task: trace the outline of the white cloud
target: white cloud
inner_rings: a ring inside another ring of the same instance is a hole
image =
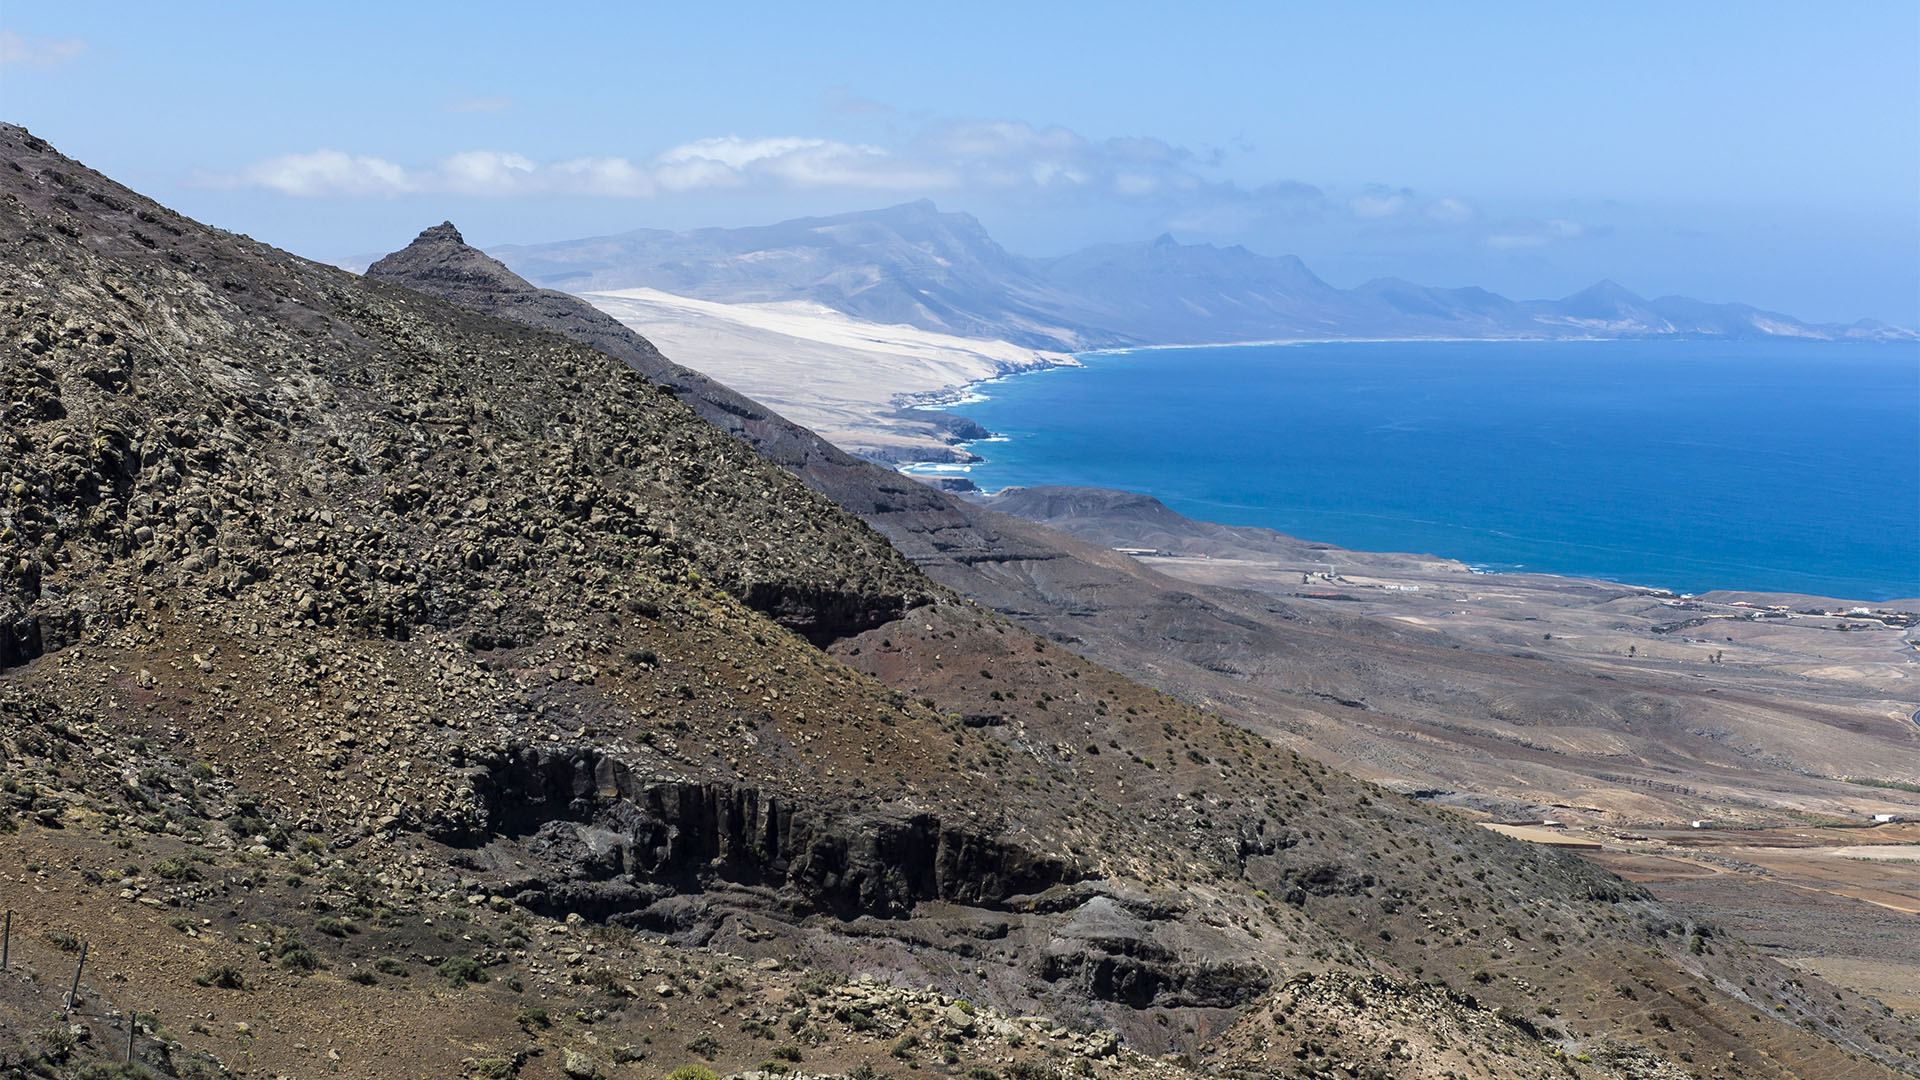
[[[1006,190],[1026,188],[1041,191],[1100,190],[1127,200],[1161,199],[1178,192],[1194,190],[1210,183],[1190,169],[1191,152],[1153,137],[1119,137],[1094,141],[1061,126],[1036,127],[1022,122],[947,120],[930,125],[917,134],[906,154],[965,187]]]
[[[577,194],[610,197],[650,198],[657,190],[654,177],[644,168],[624,158],[616,157],[589,157],[563,161],[548,167],[547,172],[557,189]]]
[[[1372,189],[1352,197],[1347,205],[1354,216],[1363,220],[1380,220],[1397,216],[1409,206],[1411,192]]]
[[[1457,224],[1473,220],[1477,216],[1474,207],[1463,201],[1455,198],[1443,197],[1430,202],[1426,209],[1427,217],[1433,221],[1449,224]]]
[[[435,187],[447,190],[455,194],[490,196],[522,193],[535,181],[538,167],[532,160],[517,154],[488,151],[469,151],[456,154],[442,160],[438,165]]]
[[[744,139],[734,136],[696,140],[672,148],[655,157],[656,163],[665,166],[701,163],[718,165],[737,172],[755,163],[775,159],[801,151],[814,150],[830,146],[851,150],[845,144],[831,143],[825,140],[800,137]]]
[[[729,136],[683,143],[641,163],[625,157],[584,157],[543,164],[519,154],[487,150],[463,151],[423,168],[408,168],[378,157],[352,155],[333,149],[284,155],[250,165],[236,175],[202,177],[213,186],[263,187],[299,197],[372,197],[424,193],[487,197],[559,195],[641,198],[694,191],[756,188],[777,190],[828,189],[915,191],[952,189],[963,181],[958,174],[873,147],[820,139],[795,137],[750,139]]]
[[[250,165],[239,176],[228,180],[232,186],[262,187],[301,197],[340,195],[357,196],[396,196],[418,188],[402,166],[376,157],[351,155],[337,150],[324,149],[309,153],[283,155]]]
[[[671,192],[711,189],[765,188],[799,190],[836,188],[856,190],[904,191],[950,189],[958,180],[951,174],[876,147],[815,138],[788,137],[749,139],[731,136],[698,140],[676,146],[653,158],[649,168],[660,190]]]
[[[0,68],[17,66],[40,69],[52,69],[73,62],[88,51],[89,45],[84,39],[77,37],[58,39],[42,37],[26,37],[10,30],[0,30]]]
[[[1076,133],[1056,125],[1042,129],[1022,122],[1002,121],[942,121],[922,131],[916,141],[916,150],[924,155],[962,161],[995,161],[1015,158],[1058,162],[1084,156],[1093,144]]]
[[[1488,246],[1501,250],[1509,250],[1539,247],[1558,241],[1578,238],[1586,232],[1585,227],[1578,223],[1561,219],[1549,219],[1545,221],[1526,220],[1507,223],[1501,231],[1488,236],[1485,242]]]
[[[411,194],[440,194],[472,197],[581,196],[645,199],[715,191],[847,191],[910,196],[960,191],[1026,194],[1043,199],[1088,196],[1146,205],[1187,220],[1254,221],[1269,217],[1324,213],[1339,207],[1317,187],[1296,181],[1280,181],[1252,188],[1204,175],[1191,152],[1160,139],[1137,137],[1092,140],[1066,128],[1005,121],[944,120],[925,124],[895,145],[884,146],[817,137],[728,135],[690,140],[647,157],[595,156],[544,162],[500,150],[467,150],[427,164],[408,164],[331,149],[286,155],[257,163],[231,175],[202,178],[215,185],[261,187],[300,197],[386,197]],[[1348,208],[1363,219],[1403,215],[1414,193],[1374,186],[1355,196]]]

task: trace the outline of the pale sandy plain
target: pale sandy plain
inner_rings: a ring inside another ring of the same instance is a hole
[[[821,305],[801,301],[726,304],[681,297],[648,288],[581,293],[582,298],[649,339],[669,357],[767,405],[852,453],[898,461],[947,456],[953,439],[943,437],[937,418],[896,415],[908,404],[936,399],[971,384],[1010,374],[1078,363],[1064,354],[1038,352],[1005,342],[962,338],[908,326],[867,323]]]

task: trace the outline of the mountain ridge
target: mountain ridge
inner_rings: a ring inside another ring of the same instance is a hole
[[[1297,255],[1260,255],[1240,245],[1180,244],[1168,233],[1148,241],[1104,243],[1052,258],[1017,257],[996,243],[977,219],[921,200],[885,208],[733,229],[642,230],[570,241],[500,246],[493,253],[534,284],[580,292],[643,287],[720,302],[808,299],[861,318],[1069,352],[1111,347],[1373,337],[1543,339],[1609,337],[1812,338],[1822,340],[1917,340],[1915,332],[1866,319],[1852,324],[1814,324],[1740,303],[1712,303],[1672,295],[1648,300],[1607,279],[1559,299],[1513,300],[1479,287],[1438,288],[1387,277],[1342,290],[1317,277]]]

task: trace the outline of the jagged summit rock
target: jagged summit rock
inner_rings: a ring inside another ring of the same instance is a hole
[[[427,242],[444,242],[464,245],[464,238],[451,221],[444,221],[441,225],[430,227],[422,231],[416,239],[414,243]]]

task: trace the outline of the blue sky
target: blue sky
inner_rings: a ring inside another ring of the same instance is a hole
[[[1298,255],[1337,286],[1391,274],[1435,285],[1483,285],[1514,297],[1560,296],[1608,276],[1639,292],[1750,302],[1816,320],[1920,322],[1920,9],[1915,3],[1560,5],[1032,4],[605,5],[449,4],[13,4],[0,11],[0,112],[93,166],[196,217],[319,258],[387,251],[446,217],[482,246],[649,228],[748,224],[931,197],[944,208],[974,212],[1009,249],[1032,256],[1159,234]]]

